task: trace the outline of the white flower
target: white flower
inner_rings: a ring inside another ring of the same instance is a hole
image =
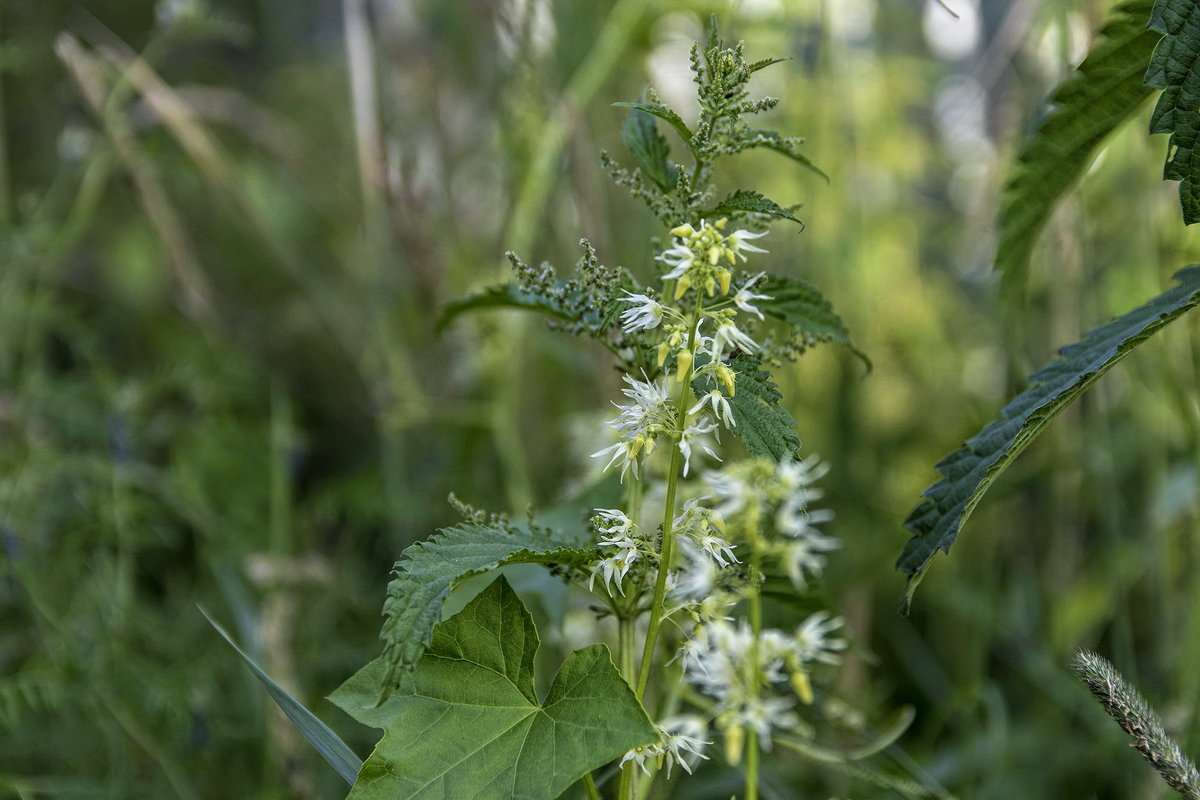
[[[756,315],[760,320],[764,319],[763,313],[749,303],[753,300],[772,299],[769,295],[756,294],[749,291],[752,285],[767,274],[762,272],[751,279],[738,290],[733,299],[735,304],[740,310]]]
[[[704,748],[713,742],[706,741],[707,727],[701,717],[694,715],[681,715],[666,719],[659,726],[664,738],[660,747],[665,756],[665,764],[668,778],[673,763],[677,763],[690,774],[694,763],[699,760],[708,758],[704,753]]]
[[[638,561],[641,555],[635,542],[629,539],[600,541],[599,545],[618,547],[618,553],[600,560],[593,568],[587,589],[592,590],[596,577],[601,576],[606,590],[611,596],[612,590],[612,582],[615,578],[617,591],[623,595],[623,581],[632,565]]]
[[[634,449],[634,441],[621,441],[607,448],[592,454],[591,457],[598,458],[612,454],[604,469],[606,470],[619,460],[623,461],[621,472],[621,481],[623,482],[626,473],[631,469],[635,478],[639,475],[638,459],[638,451]]]
[[[800,725],[800,718],[791,710],[795,703],[791,699],[775,696],[766,697],[748,697],[737,714],[736,721],[753,729],[758,733],[760,746],[765,750],[770,750],[772,745],[771,733],[772,727],[788,730]]]
[[[836,538],[814,533],[784,544],[782,549],[784,566],[794,586],[803,589],[806,585],[806,572],[813,577],[819,576],[828,561],[822,553],[837,549],[841,544]]]
[[[706,441],[704,437],[717,429],[716,423],[698,423],[687,428],[681,434],[678,446],[685,460],[682,475],[686,477],[689,471],[693,444],[693,440],[700,438],[695,444],[699,445],[703,451],[716,460],[721,460]]]
[[[692,266],[696,259],[696,254],[685,244],[676,242],[676,245],[662,252],[656,259],[673,267],[673,269],[662,276],[663,280],[677,279],[683,276]]]
[[[719,569],[712,559],[703,554],[688,536],[677,538],[682,563],[678,568],[670,573],[672,596],[686,603],[699,602],[711,595]]]
[[[767,253],[766,250],[746,243],[746,239],[756,239],[766,235],[766,232],[755,233],[740,229],[726,237],[727,247],[745,262],[746,258],[743,252]]]
[[[797,656],[804,662],[815,661],[830,664],[837,664],[840,660],[838,652],[845,649],[848,645],[844,639],[828,639],[829,634],[841,627],[844,621],[840,617],[829,619],[828,611],[820,611],[811,615],[798,627],[793,639]]]
[[[596,515],[593,519],[593,523],[600,532],[616,536],[629,535],[635,525],[624,512],[618,509],[595,509]]]
[[[700,549],[710,557],[721,567],[726,567],[730,563],[737,563],[738,559],[733,553],[733,545],[728,541],[720,536],[713,534],[698,536],[695,540]]]
[[[640,330],[648,330],[658,327],[662,320],[664,312],[663,306],[659,302],[644,294],[634,294],[626,291],[627,298],[623,302],[637,304],[620,314],[623,330],[628,333]]]
[[[688,411],[689,415],[695,414],[707,405],[711,405],[714,416],[723,421],[726,426],[730,428],[735,426],[730,403],[723,393],[718,389],[714,389],[705,395],[693,406]]]
[[[622,767],[628,762],[633,760],[640,769],[649,777],[651,774],[645,763],[648,758],[655,760],[664,753],[660,744],[653,744],[651,745],[637,747],[628,751],[621,760],[618,766]]]
[[[728,346],[730,350],[737,348],[749,353],[755,352],[758,348],[758,344],[749,336],[743,332],[730,320],[723,320],[718,326],[712,340],[712,355],[715,360],[722,358]]]

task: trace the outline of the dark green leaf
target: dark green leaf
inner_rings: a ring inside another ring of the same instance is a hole
[[[574,652],[566,659],[543,701],[539,702],[534,689],[534,661],[540,643],[530,615],[503,578],[498,579],[457,614],[436,627],[430,647],[411,672],[402,673],[398,688],[380,705],[377,688],[388,669],[382,658],[370,663],[329,698],[361,723],[383,729],[385,734],[361,770],[348,800],[407,800],[411,798],[518,798],[533,800],[557,797],[588,771],[604,765],[630,749],[657,741],[658,733],[601,643]]]
[[[1144,29],[1153,0],[1133,0],[1117,6],[1100,32],[1098,42],[1076,71],[1053,92],[1049,100],[1053,107],[1019,151],[1005,186],[1000,216],[996,263],[1007,287],[1018,290],[1025,284],[1031,254],[1040,233],[1061,197],[1088,168],[1098,147],[1117,126],[1132,115],[1149,92],[1141,78],[1159,36]]]
[[[1029,378],[1030,387],[1005,406],[998,417],[935,467],[944,477],[924,492],[924,499],[910,515],[904,526],[913,533],[896,565],[909,576],[903,601],[906,607],[937,550],[947,552],[980,499],[1006,467],[1035,439],[1054,417],[1088,389],[1103,374],[1153,334],[1200,302],[1200,266],[1189,266],[1175,275],[1180,284],[1141,306],[1087,333],[1080,341],[1060,349],[1059,358],[1036,371]]]
[[[252,672],[263,684],[269,694],[302,734],[324,759],[348,784],[353,784],[357,774],[363,763],[345,743],[325,724],[267,675],[235,642],[230,635],[201,608],[201,612],[212,626],[241,657]]]
[[[668,143],[658,130],[654,116],[635,107],[630,113],[622,130],[622,138],[641,171],[662,189],[668,191],[674,188],[678,182],[679,176],[677,168],[668,161],[669,149]]]
[[[1164,169],[1164,180],[1180,180],[1180,196],[1185,224],[1200,222],[1200,159],[1196,158],[1195,150],[1200,129],[1200,3],[1195,0],[1156,0],[1150,19],[1150,29],[1165,35],[1156,48],[1145,75],[1146,84],[1163,90],[1151,118],[1150,133],[1170,133],[1167,159]]]
[[[386,668],[385,692],[391,687],[399,672],[412,668],[428,643],[434,626],[440,620],[443,604],[453,586],[463,579],[507,564],[524,563],[586,565],[597,557],[592,549],[582,549],[586,538],[581,534],[570,539],[552,537],[541,531],[517,526],[483,526],[473,523],[466,523],[455,527],[441,530],[431,538],[408,547],[394,567],[394,577],[388,587],[388,597],[384,606],[385,621],[381,634],[386,646],[382,658]]]
[[[715,217],[726,215],[763,214],[775,218],[783,218],[799,223],[798,219],[781,206],[757,192],[743,189],[735,192],[723,200],[714,208],[704,213],[704,216]]]
[[[736,374],[735,393],[729,400],[735,425],[732,430],[737,435],[748,452],[753,456],[770,458],[777,461],[798,455],[801,445],[795,422],[789,412],[778,403],[783,398],[768,372],[761,368],[761,362],[756,356],[740,355],[727,362]],[[706,376],[692,381],[692,387],[698,396],[706,394],[719,385],[713,378]]]
[[[684,142],[690,144],[692,137],[692,133],[684,121],[675,111],[661,104],[640,102],[616,102],[613,106],[634,109],[658,117],[674,127],[678,131]]]
[[[816,288],[801,280],[769,275],[753,287],[756,292],[768,295],[770,299],[756,300],[754,305],[766,315],[782,321],[791,326],[801,343],[807,348],[820,343],[832,341],[846,346],[866,364],[868,370],[872,367],[869,358],[853,343],[848,330],[831,305]]]

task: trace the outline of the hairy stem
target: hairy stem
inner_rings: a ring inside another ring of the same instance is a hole
[[[761,552],[759,534],[759,515],[757,507],[751,507],[747,516],[747,530],[750,547],[750,557],[748,565],[748,588],[747,603],[752,633],[747,674],[750,697],[757,697],[760,690],[759,655],[759,643],[762,630],[762,615],[760,591],[761,565]],[[751,727],[747,734],[745,800],[757,800],[758,769],[759,763],[759,744],[757,731]]]

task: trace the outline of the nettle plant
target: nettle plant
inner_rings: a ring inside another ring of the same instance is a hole
[[[775,107],[776,98],[751,99],[747,86],[754,73],[779,59],[748,62],[740,45],[724,47],[714,26],[706,43],[691,50],[700,114],[693,128],[650,91],[645,102],[621,103],[631,111],[622,134],[635,163],[630,169],[603,158],[615,181],[643,199],[669,232],[669,244],[654,258],[658,279],[643,286],[626,270],[603,267],[587,241],[574,277],[561,280],[551,266],[532,267],[510,252],[516,280],[453,304],[444,319],[488,307],[521,307],[552,315],[560,328],[595,339],[610,350],[624,378],[617,414],[606,422],[612,443],[593,455],[606,465],[612,501],[577,509],[578,524],[553,527],[480,511],[451,498],[465,520],[405,550],[396,566],[384,609],[383,654],[340,687],[330,699],[358,721],[385,731],[375,750],[362,766],[337,739],[293,708],[352,786],[351,798],[466,797],[554,798],[571,789],[592,798],[663,796],[706,761],[739,768],[745,799],[759,796],[761,754],[782,750],[841,766],[890,744],[907,723],[907,716],[850,755],[816,745],[818,729],[837,722],[843,735],[855,715],[825,690],[849,642],[841,617],[821,602],[813,586],[839,540],[819,529],[833,514],[817,507],[825,464],[803,456],[795,422],[784,406],[769,369],[821,342],[836,341],[855,349],[843,324],[817,290],[799,280],[752,269],[771,221],[798,224],[794,211],[745,188],[719,197],[712,181],[714,162],[752,148],[768,148],[815,170],[799,150],[802,140],[751,127],[745,118]],[[539,564],[587,599],[593,638],[604,640],[568,654],[543,696],[534,689],[540,637],[531,614],[502,575],[444,621],[444,607],[458,583],[515,564]],[[783,627],[768,627],[763,595],[769,592],[802,609]],[[691,164],[674,163],[656,120],[666,121],[684,142]],[[861,763],[852,771],[910,796],[924,792]],[[746,457],[732,458],[730,438],[739,440]]]

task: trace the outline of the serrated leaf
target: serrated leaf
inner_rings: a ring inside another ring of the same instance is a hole
[[[863,361],[869,371],[871,367],[870,359],[854,343],[846,326],[833,309],[832,305],[816,288],[804,281],[768,274],[763,281],[755,286],[756,292],[768,295],[769,299],[756,300],[754,304],[762,313],[790,325],[806,347],[830,341],[844,345]]]
[[[780,405],[781,393],[757,357],[743,354],[729,360],[728,364],[736,374],[734,396],[728,397],[735,425],[732,430],[739,438],[746,449],[753,456],[770,458],[777,461],[798,455],[801,445],[795,422],[789,412]],[[719,387],[711,376],[704,376],[692,381],[692,388],[699,397]]]
[[[692,133],[684,121],[675,111],[661,104],[641,102],[617,102],[612,104],[616,107],[628,108],[643,112],[662,119],[676,129],[685,143],[691,144]]]
[[[386,618],[381,634],[385,646],[382,659],[387,668],[382,688],[385,692],[393,685],[398,673],[413,667],[429,642],[435,624],[440,620],[443,604],[454,585],[464,579],[507,564],[532,563],[583,566],[595,560],[597,554],[591,549],[583,549],[585,536],[554,538],[540,531],[517,526],[503,527],[467,523],[441,530],[431,538],[407,547],[395,565],[383,611]]]
[[[763,130],[746,131],[749,138],[745,140],[744,146],[768,149],[781,154],[795,161],[823,178],[828,183],[830,179],[829,175],[819,168],[805,155],[799,149],[800,139],[785,137],[775,131]]]
[[[780,57],[773,57],[760,60],[749,64],[747,68],[752,73],[775,64],[788,60],[788,58]]]
[[[329,698],[361,723],[384,730],[384,735],[360,771],[348,800],[403,800],[427,798],[517,798],[535,800],[557,797],[588,771],[604,765],[630,749],[657,741],[659,733],[614,665],[606,645],[598,644],[573,652],[563,663],[543,702],[539,702],[534,689],[534,660],[540,644],[531,616],[504,579],[499,578],[456,615],[436,627],[430,647],[411,672],[402,674],[400,684],[386,702],[377,705],[377,688],[387,668],[382,659],[369,663]]]
[[[1017,291],[1024,286],[1034,245],[1060,199],[1090,165],[1097,149],[1115,128],[1132,115],[1150,91],[1141,78],[1159,37],[1144,28],[1153,0],[1134,0],[1117,6],[1099,33],[1098,42],[1077,69],[1048,98],[1053,109],[1042,119],[1033,135],[1025,141],[1017,155],[1004,189],[1000,214],[996,264],[1006,286]]]
[[[448,304],[444,307],[435,327],[440,331],[461,314],[471,311],[486,309],[507,308],[531,310],[598,330],[603,326],[608,309],[595,307],[584,302],[582,297],[566,295],[561,300],[551,295],[525,291],[512,282],[489,287]]]
[[[1178,180],[1184,222],[1189,225],[1200,221],[1200,161],[1196,157],[1195,149],[1200,131],[1200,3],[1195,0],[1156,0],[1151,14],[1149,26],[1152,31],[1165,35],[1154,51],[1144,78],[1146,84],[1163,90],[1151,118],[1150,129],[1151,134],[1170,133],[1167,161],[1164,166],[1164,180]]]
[[[240,656],[254,675],[264,686],[267,692],[305,738],[331,767],[349,784],[353,784],[363,762],[333,731],[260,668],[237,644],[230,635],[201,607],[201,612],[210,624]]]
[[[630,113],[622,129],[622,138],[641,171],[662,189],[667,192],[675,187],[679,178],[678,169],[668,161],[669,147],[665,137],[658,131],[654,116],[635,107]]]
[[[802,225],[798,219],[777,203],[755,191],[742,189],[735,192],[724,199],[717,206],[702,215],[709,217],[718,217],[724,215],[753,213],[751,214],[763,214],[775,218],[787,219]]]
[[[1059,358],[1029,375],[1029,387],[1001,410],[1000,415],[960,448],[935,466],[944,477],[926,490],[923,499],[904,524],[911,534],[896,567],[909,575],[903,602],[906,607],[937,550],[947,552],[984,493],[1017,456],[1037,437],[1053,418],[1090,387],[1104,373],[1167,324],[1200,302],[1200,266],[1192,265],[1175,274],[1180,284],[1141,306],[1087,333],[1081,340],[1059,350]]]

